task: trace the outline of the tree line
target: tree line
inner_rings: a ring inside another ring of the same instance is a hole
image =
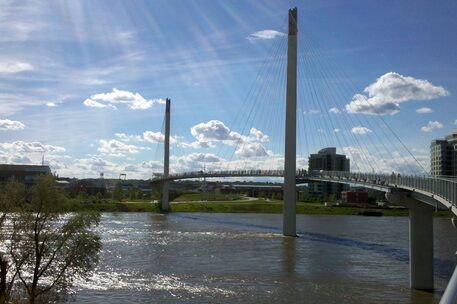
[[[64,191],[55,187],[55,182],[52,175],[41,175],[35,185],[28,187],[18,181],[12,180],[0,185],[0,303],[48,303],[65,301],[68,296],[68,291],[76,279],[87,279],[98,264],[101,245],[100,237],[95,228],[100,223],[100,214],[92,212],[69,213],[69,201],[68,194]]]

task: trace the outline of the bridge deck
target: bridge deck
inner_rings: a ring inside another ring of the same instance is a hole
[[[318,171],[308,172],[304,170],[297,170],[296,177],[297,183],[303,183],[316,181],[327,182],[350,184],[362,186],[386,192],[390,192],[394,189],[401,189],[419,193],[437,201],[449,208],[453,212],[457,215],[457,180],[453,179],[440,178],[425,176],[406,176],[391,174],[356,173],[337,171]],[[154,183],[158,183],[166,181],[186,179],[203,178],[247,177],[283,177],[283,170],[229,170],[225,171],[200,171],[171,174],[167,176],[158,176],[151,181]]]

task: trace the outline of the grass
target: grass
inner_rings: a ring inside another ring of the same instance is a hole
[[[238,195],[224,194],[211,194],[197,193],[193,193],[191,194],[185,194],[181,195],[174,200],[174,201],[178,202],[189,201],[209,201],[213,202],[218,201],[229,201],[240,200],[242,197]]]
[[[197,212],[220,213],[282,213],[282,201],[278,200],[267,200],[260,198],[256,200],[236,201],[221,201],[201,202],[198,195],[193,195],[194,201],[186,201],[176,200],[171,203],[171,212]],[[72,211],[80,211],[87,210],[105,212],[160,212],[160,206],[158,203],[146,202],[117,202],[110,200],[104,200],[96,202],[74,202]],[[341,207],[337,206],[329,207],[319,203],[309,203],[297,202],[297,214],[326,215],[357,215],[361,212],[368,209],[352,207]],[[408,216],[408,209],[369,208],[370,211],[378,211],[382,212],[384,216]],[[434,213],[434,217],[450,217],[451,213],[447,211],[439,211]]]

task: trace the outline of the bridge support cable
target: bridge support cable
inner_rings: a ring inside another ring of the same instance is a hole
[[[362,159],[352,163],[352,166],[358,167],[360,171],[372,172],[374,168],[363,148],[362,150],[363,145],[359,143],[359,138],[347,130],[351,130],[351,125],[343,126],[338,122],[342,120],[345,114],[339,113],[330,114],[329,110],[333,105],[329,105],[329,101],[334,101],[341,97],[334,94],[333,89],[338,80],[333,79],[329,80],[327,75],[322,72],[323,66],[316,60],[319,58],[312,48],[306,42],[302,47],[302,52],[299,53],[298,67],[299,83],[300,106],[307,110],[306,115],[302,109],[301,120],[310,122],[307,124],[303,123],[306,127],[305,134],[308,134],[312,142],[312,148],[308,148],[310,152],[314,149],[314,152],[324,147],[334,146],[344,152],[356,143]],[[352,137],[354,144],[347,139]],[[304,70],[305,68],[307,77],[304,77]],[[314,124],[314,129],[310,125]],[[317,137],[317,144],[315,139]]]
[[[284,178],[283,229],[284,236],[296,236],[296,108],[297,86],[297,8],[289,9],[288,53],[287,62],[287,84],[286,91],[285,146]]]
[[[360,169],[369,172],[374,171],[373,162],[369,162],[369,157],[363,147],[367,146],[360,143],[365,138],[355,135],[350,132],[351,128],[358,124],[348,123],[346,118],[347,114],[344,114],[337,104],[329,105],[329,100],[334,102],[338,100],[348,101],[350,97],[343,97],[336,94],[334,89],[342,80],[331,75],[331,69],[327,68],[330,72],[324,71],[326,67],[322,61],[322,57],[320,53],[313,49],[316,47],[310,47],[308,42],[304,48],[308,55],[301,60],[306,63],[307,68],[314,77],[309,81],[313,82],[311,86],[313,90],[313,95],[318,95],[313,99],[319,99],[318,105],[320,108],[321,116],[326,116],[328,121],[331,125],[331,130],[322,132],[321,136],[325,136],[328,133],[333,134],[332,140],[336,139],[341,146],[340,137],[347,145],[342,149],[351,149],[353,146],[358,152],[359,159],[355,162],[352,162],[352,165],[357,165]],[[333,106],[338,112],[331,114],[328,112]],[[353,143],[348,142],[349,136],[352,136]],[[341,122],[346,122],[346,126],[341,126]],[[339,129],[338,132],[331,132],[336,129]],[[316,87],[318,88],[317,92],[322,92],[319,94],[316,93]]]
[[[255,127],[265,133],[270,135],[269,131],[273,132],[278,129],[273,125],[271,123],[278,114],[276,110],[270,110],[278,103],[275,95],[279,94],[280,83],[277,82],[281,75],[278,71],[284,70],[284,55],[287,45],[284,39],[279,39],[279,42],[270,60],[264,62],[262,69],[262,73],[259,73],[259,83],[255,83],[256,88],[251,90],[245,104],[251,107],[247,109],[240,109],[238,117],[241,117],[243,114],[248,113],[246,119],[234,125],[242,127],[239,130],[241,135],[248,134],[250,128]],[[243,143],[243,138],[241,138],[235,142],[232,151],[228,160],[229,165],[234,159],[237,151]],[[271,117],[264,117],[269,113]]]
[[[285,100],[285,93],[287,66],[285,54],[287,50],[287,43],[285,39],[284,48],[281,49],[281,57],[278,58],[278,64],[272,74],[276,76],[269,88],[270,95],[266,96],[266,100],[270,100],[267,110],[268,116],[261,116],[262,127],[268,132],[270,139],[266,145],[272,153],[270,157],[272,161],[278,160],[284,153],[284,129],[283,120],[285,113],[285,106],[283,101]],[[266,167],[263,169],[278,169],[277,163],[269,162],[269,165],[273,165],[275,167]]]
[[[273,81],[278,72],[272,73],[271,71],[276,63],[280,63],[284,57],[285,41],[284,37],[279,37],[278,39],[274,39],[267,52],[267,55],[262,62],[253,82],[250,86],[247,94],[243,100],[240,108],[238,108],[234,114],[229,126],[235,131],[242,135],[250,131],[246,129],[255,123],[254,119],[259,111],[266,109],[265,104],[261,104],[261,94],[272,90],[271,82]],[[232,161],[238,148],[242,143],[242,137],[238,140],[234,141],[230,149],[221,149],[225,146],[220,146],[216,154],[219,155],[223,158],[226,159],[225,164],[221,166],[227,170],[234,169]]]
[[[256,97],[255,104],[256,102],[255,110],[247,121],[243,127],[241,135],[249,133],[250,128],[254,127],[270,136],[270,140],[264,144],[266,149],[268,143],[273,152],[275,150],[276,134],[280,128],[278,128],[279,121],[275,123],[278,119],[281,112],[278,107],[284,105],[278,102],[281,95],[285,94],[278,88],[283,88],[285,69],[285,58],[283,54],[285,53],[287,45],[283,38],[283,42],[280,46],[279,53],[274,57],[270,66],[269,67],[269,72],[263,81],[262,86]],[[235,152],[238,147],[243,144],[243,141],[237,141]],[[260,166],[258,169],[272,169]],[[267,157],[274,156],[274,155],[268,155]],[[235,155],[232,152],[232,157]]]
[[[367,154],[369,163],[371,157],[371,165],[375,166],[376,172],[387,172],[386,167],[389,165],[383,164],[380,168],[376,154],[372,154],[375,149],[378,154],[379,152],[388,154],[389,159],[393,162],[393,169],[398,172],[403,172],[402,167],[402,163],[398,161],[398,155],[400,155],[400,151],[396,148],[395,144],[392,140],[386,133],[382,125],[380,126],[374,122],[374,120],[371,116],[348,114],[343,116],[344,120],[350,120],[351,126],[367,126],[372,131],[373,135],[366,136],[366,140],[362,147],[359,143],[359,150],[363,151]],[[322,63],[323,68],[320,72],[328,74],[327,78],[338,78],[337,74],[333,71],[331,64],[320,52],[316,52],[318,57],[322,58],[323,64]],[[341,88],[347,92],[347,88],[341,85],[336,87],[341,90]],[[412,172],[414,170],[408,162],[406,164]],[[367,149],[363,148],[372,146],[372,152]],[[381,145],[383,149],[376,148]],[[384,135],[384,139],[380,134]]]
[[[307,88],[311,96],[310,100],[314,102],[313,107],[319,108],[319,113],[320,111],[318,122],[322,121],[326,121],[330,122],[331,128],[330,130],[323,124],[319,127],[320,133],[317,137],[326,139],[326,146],[334,146],[334,140],[335,138],[342,152],[346,152],[345,149],[350,148],[353,144],[347,139],[351,136],[353,141],[358,147],[362,147],[357,136],[355,136],[350,132],[344,132],[345,129],[350,130],[351,125],[342,126],[337,123],[336,117],[341,115],[329,114],[330,105],[328,105],[329,100],[338,100],[338,96],[334,94],[330,96],[325,96],[317,94],[316,87],[322,87],[319,91],[325,91],[327,94],[333,91],[333,86],[329,85],[327,79],[329,77],[322,72],[322,66],[312,62],[311,58],[316,59],[318,57],[310,47],[305,43],[303,48],[305,52],[299,57],[299,75],[303,73],[301,67],[304,66],[312,77],[306,78]],[[369,173],[373,168],[370,163],[364,149],[359,149],[362,161],[352,162],[352,166],[356,166]],[[313,79],[319,77],[324,84],[319,84]],[[326,120],[321,118],[326,116]],[[318,147],[322,148],[322,144]]]
[[[328,63],[327,56],[314,47],[312,48],[305,44],[305,49],[309,55],[303,58],[315,79],[319,78],[322,83],[313,83],[312,88],[321,87],[319,97],[321,101],[318,103],[320,107],[325,106],[323,110],[321,109],[322,116],[326,115],[331,125],[333,130],[337,127],[342,127],[343,132],[334,132],[333,134],[340,144],[338,139],[342,138],[346,145],[345,149],[349,151],[354,148],[356,154],[349,152],[351,158],[356,161],[351,163],[358,166],[360,171],[372,172],[376,170],[378,172],[386,172],[385,168],[380,167],[377,161],[373,161],[374,154],[370,153],[367,147],[373,147],[375,152],[384,152],[390,155],[388,159],[395,163],[396,172],[400,166],[395,156],[378,134],[378,127],[372,125],[369,121],[372,134],[367,134],[363,136],[354,134],[351,131],[352,127],[367,125],[361,119],[361,115],[356,115],[348,113],[344,113],[337,101],[348,102],[352,96],[341,83],[347,80],[334,73],[334,68]],[[384,150],[380,150],[375,146],[383,145]],[[332,108],[337,112],[332,114],[328,112]],[[348,137],[352,137],[353,143],[348,142]],[[308,57],[312,58],[315,62],[306,59]],[[378,137],[375,141],[373,137]],[[341,90],[342,86],[345,90]],[[332,105],[329,101],[333,101]]]
[[[413,154],[407,146],[394,131],[388,122],[388,117],[384,118],[382,115],[378,114],[373,104],[368,99],[363,99],[369,109],[376,114],[372,115],[346,113],[340,117],[356,118],[363,123],[371,125],[373,132],[372,136],[376,136],[378,140],[374,143],[380,144],[384,146],[385,151],[374,151],[376,155],[379,152],[385,152],[392,155],[389,159],[384,159],[392,168],[392,163],[395,163],[396,171],[405,173],[405,166],[413,174],[418,174],[422,172],[428,175],[422,164]],[[353,82],[352,78],[347,73],[347,72],[334,62],[329,54],[325,54],[319,47],[319,41],[312,41],[314,53],[318,56],[319,63],[315,65],[318,66],[324,71],[330,73],[333,80],[332,86],[343,89],[345,97],[343,101],[346,103],[350,101],[354,94],[360,90]],[[313,34],[307,32],[308,41],[313,39]],[[380,134],[384,135],[384,139],[381,139]],[[386,144],[390,147],[387,150]],[[348,85],[343,85],[344,81]],[[382,167],[388,167],[384,165]]]
[[[284,116],[285,118],[285,108],[284,101],[286,97],[284,89],[275,89],[276,94],[273,94],[274,106],[271,112],[273,116],[271,120],[265,120],[270,126],[272,137],[271,135],[270,146],[271,150],[273,153],[273,157],[282,157],[284,154],[284,144],[285,127],[283,121]],[[287,66],[285,58],[283,59],[281,67],[278,71],[279,78],[278,83],[280,88],[286,87],[287,70]],[[278,169],[276,166],[270,169]],[[286,52],[286,48],[284,48],[284,53]]]
[[[326,91],[331,89],[323,87],[322,90],[316,90],[317,85],[313,78],[318,77],[320,72],[312,63],[310,57],[315,57],[307,48],[303,48],[305,52],[299,53],[299,63],[298,67],[299,83],[299,106],[303,108],[301,117],[304,125],[305,120],[310,122],[304,133],[309,135],[313,140],[314,152],[308,147],[309,153],[317,152],[320,148],[334,146],[340,149],[341,152],[344,152],[345,147],[351,147],[344,132],[344,136],[339,136],[342,133],[341,126],[334,122],[336,115],[328,113],[327,105],[328,99],[335,98],[316,93],[325,89]],[[363,163],[351,163],[357,166],[370,164],[365,156]],[[331,126],[330,130],[325,126],[325,122],[329,122]],[[309,76],[305,78],[303,69],[306,69]],[[352,136],[357,143],[357,139],[350,131],[348,136]],[[314,123],[314,129],[311,128],[311,123]],[[303,113],[306,108],[307,114]],[[312,115],[313,111],[318,113]],[[305,136],[305,142],[308,140]],[[325,79],[322,75],[321,79]],[[316,144],[315,137],[318,142]],[[362,152],[362,157],[365,155]],[[337,144],[335,146],[335,139]],[[311,135],[316,134],[315,136]]]
[[[170,110],[171,102],[169,98],[167,98],[166,101],[165,125],[164,153],[164,170],[163,175],[166,179],[169,175],[169,163],[170,141]],[[164,179],[162,189],[162,197],[161,208],[164,213],[170,210],[169,197],[169,182]]]
[[[433,215],[434,209],[432,206],[416,200],[410,197],[408,192],[395,191],[395,192],[385,194],[388,201],[394,204],[406,206],[409,210],[409,257],[410,279],[410,287],[414,289],[425,290],[434,290],[434,276],[433,253]]]
[[[302,96],[303,107],[307,110],[302,112],[304,116],[315,123],[314,130],[310,130],[311,134],[315,134],[319,142],[314,152],[324,147],[329,147],[334,146],[334,141],[333,143],[334,136],[330,136],[329,132],[333,132],[334,128],[333,126],[331,130],[327,130],[326,123],[328,122],[332,123],[332,120],[326,120],[322,117],[328,116],[327,111],[323,106],[325,101],[322,97],[322,94],[317,93],[322,91],[316,84],[314,81],[318,74],[314,69],[313,65],[309,63],[312,55],[306,48],[302,48],[304,51],[299,53],[298,75],[300,80],[306,81],[306,86],[309,96]]]
[[[156,144],[153,155],[152,159],[155,160],[160,160],[162,157],[162,152],[160,152],[160,149],[159,149],[161,145],[160,143],[156,143]],[[162,135],[164,133],[165,115],[162,120],[160,132],[161,132]],[[154,178],[155,173],[153,170],[152,174],[152,178]],[[151,169],[154,170],[153,165]]]

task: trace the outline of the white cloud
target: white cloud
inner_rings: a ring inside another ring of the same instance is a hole
[[[17,164],[31,164],[32,162],[32,161],[28,156],[22,155],[14,155],[9,158],[8,163]]]
[[[87,158],[74,159],[68,158],[48,158],[48,161],[52,171],[57,171],[59,176],[85,178],[98,177],[101,172],[103,172],[106,178],[118,178],[120,173],[126,173],[128,178],[143,179],[147,179],[151,178],[153,172],[163,172],[163,164],[158,161],[152,161],[136,163],[129,161],[128,163],[124,162],[120,163],[108,161],[98,156],[94,156]]]
[[[145,140],[152,143],[163,143],[165,140],[165,135],[162,133],[160,132],[147,131],[143,132],[143,140]],[[170,136],[170,144],[175,144],[177,141],[176,137],[172,136]]]
[[[320,110],[313,109],[309,109],[311,110],[305,111],[304,110],[303,114],[310,114],[308,115],[319,114],[320,112]]]
[[[134,135],[123,133],[115,133],[115,137],[124,142],[144,142],[146,141],[152,143],[163,143],[165,139],[165,135],[163,133],[150,131],[148,130],[149,131],[144,131],[142,135]],[[170,144],[174,144],[178,141],[176,136],[171,136],[170,139]]]
[[[360,94],[356,94],[351,102],[345,106],[347,113],[361,113],[371,115],[382,115],[389,114],[394,115],[400,111],[400,107],[398,103],[388,102],[377,102],[376,100],[372,99]]]
[[[143,137],[139,135],[131,135],[124,133],[115,133],[115,138],[116,136],[119,140],[127,142],[133,141],[137,141],[139,142],[144,141]]]
[[[373,131],[368,128],[360,126],[356,126],[358,127],[354,127],[351,129],[351,133],[355,134],[364,135],[372,132]]]
[[[329,112],[334,114],[338,114],[342,112],[338,109],[339,108],[333,107],[329,109]]]
[[[173,158],[177,161],[170,163],[170,170],[177,172],[183,172],[188,171],[201,170],[205,165],[208,170],[221,169],[221,164],[225,162],[225,160],[221,158],[214,154],[208,153],[193,153],[188,155],[177,157],[179,158]]]
[[[135,154],[139,152],[142,148],[134,145],[124,143],[120,141],[114,139],[108,140],[102,140],[104,139],[98,141],[100,145],[98,149],[99,152],[102,153],[112,156],[124,156],[127,154]]]
[[[21,130],[25,128],[25,126],[22,122],[9,120],[10,119],[0,119],[0,130],[12,130],[16,131],[17,130]]]
[[[239,156],[247,158],[254,157],[263,157],[268,155],[268,153],[264,147],[259,143],[244,143],[239,146],[235,152],[236,155]]]
[[[354,172],[372,172],[373,169],[378,173],[385,173],[390,174],[391,172],[395,172],[405,174],[424,174],[424,170],[422,168],[429,170],[430,163],[428,151],[422,154],[416,154],[414,159],[411,155],[401,155],[397,150],[391,153],[383,154],[378,148],[371,151],[365,147],[358,147],[350,146],[348,147],[343,147],[343,153],[350,159],[351,171]]]
[[[247,161],[243,159],[226,160],[213,154],[200,153],[207,156],[203,156],[198,153],[193,153],[193,156],[184,156],[171,158],[170,169],[171,172],[181,172],[202,170],[204,166],[207,170],[240,170],[244,169],[248,170],[253,169],[260,169],[264,170],[269,169],[280,169],[284,167],[284,160],[282,155],[276,155],[270,154],[264,157],[258,157],[252,158]],[[307,158],[297,157],[297,165],[302,169],[303,164],[307,162]],[[202,160],[207,159],[207,162]]]
[[[260,40],[264,40],[273,39],[277,37],[281,37],[286,36],[286,34],[275,30],[263,30],[252,33],[246,38],[251,41]]]
[[[181,146],[185,148],[192,148],[196,149],[203,148],[214,148],[215,146],[212,142],[198,141],[199,140],[189,143],[183,143],[185,142],[180,143]]]
[[[117,107],[111,104],[103,104],[99,102],[95,101],[91,99],[86,99],[83,103],[84,105],[88,107],[103,108],[110,108],[116,110],[117,108]]]
[[[45,10],[42,3],[32,1],[32,2],[11,1],[0,1],[0,41],[4,43],[18,42],[18,41],[22,42],[31,38],[36,38],[42,28],[44,27],[46,18],[45,17]],[[49,36],[49,31],[45,33]]]
[[[49,102],[45,104],[47,105],[45,106],[52,107],[57,107],[57,103],[53,102]]]
[[[430,132],[436,129],[440,129],[443,128],[443,124],[437,121],[429,121],[427,125],[422,127],[421,126],[421,131],[424,132]]]
[[[223,160],[214,154],[208,153],[193,153],[189,155],[184,158],[186,159],[193,162],[219,162]]]
[[[222,122],[218,120],[212,120],[205,123],[201,123],[196,125],[191,128],[191,134],[199,141],[206,141],[204,142],[212,141],[216,141],[239,140],[241,136],[238,133],[230,131],[230,129]]]
[[[269,136],[264,134],[263,132],[255,128],[251,128],[250,133],[251,139],[256,140],[262,142],[268,142],[269,140]]]
[[[428,100],[449,95],[449,92],[440,86],[435,86],[426,80],[417,79],[408,76],[404,76],[394,72],[390,72],[381,76],[373,83],[363,90],[368,95],[359,94],[355,94],[351,102],[345,106],[348,113],[360,113],[374,115],[397,114],[400,110],[400,103],[416,100]]]
[[[340,132],[341,130],[339,128],[335,128],[333,131],[336,133]]]
[[[36,88],[31,86],[17,88],[12,86],[11,89],[0,90],[0,112],[3,115],[11,115],[21,111],[26,111],[30,109],[30,107],[45,106],[50,103],[53,103],[57,105],[61,103],[66,99],[70,97],[70,95],[57,94],[59,93],[57,91],[46,88]]]
[[[233,146],[237,146],[236,155],[246,157],[267,155],[266,149],[259,143],[269,142],[269,136],[265,134],[261,131],[255,128],[251,128],[249,136],[244,136],[237,132],[231,130],[222,122],[218,120],[212,120],[205,123],[201,123],[192,127],[191,130],[191,134],[195,137],[197,141],[187,145],[195,148],[198,147],[213,147],[210,142],[221,142],[227,145]]]
[[[416,109],[416,112],[420,114],[434,113],[432,112],[434,111],[430,108],[426,107],[424,107]]]
[[[59,146],[55,146],[43,144],[39,142],[32,142],[16,141],[9,143],[0,143],[0,149],[1,149],[7,152],[16,152],[33,153],[37,152],[42,153],[46,152],[47,153],[57,153],[64,152],[65,148]]]
[[[25,62],[17,61],[0,61],[0,74],[12,74],[26,71],[30,71],[34,69],[34,67],[30,64]]]
[[[163,143],[165,140],[165,135],[162,133],[161,132],[145,131],[143,134],[143,138],[147,141],[153,143]]]
[[[90,98],[85,100],[83,104],[89,107],[108,108],[116,108],[115,104],[126,104],[130,109],[137,110],[143,110],[148,109],[155,104],[165,104],[165,100],[161,99],[154,99],[148,100],[146,99],[138,93],[134,93],[127,91],[120,90],[113,88],[112,92],[106,93],[101,93],[93,95]]]

